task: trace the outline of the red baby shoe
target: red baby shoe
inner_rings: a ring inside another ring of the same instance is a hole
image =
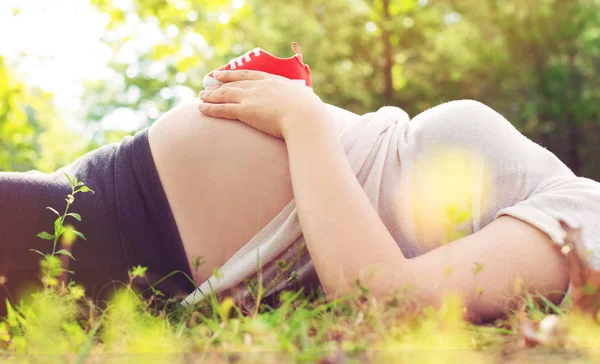
[[[211,72],[204,77],[203,82],[204,89],[213,89],[223,84],[212,76],[215,71],[230,70],[252,70],[261,71],[299,81],[308,86],[312,87],[312,83],[309,66],[303,63],[303,60],[298,43],[294,42],[292,45],[295,55],[289,58],[278,58],[259,48],[256,48],[233,60],[227,64]]]

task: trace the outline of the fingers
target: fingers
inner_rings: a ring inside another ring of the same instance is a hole
[[[219,104],[201,103],[198,107],[199,111],[206,115],[218,118],[222,118],[234,120],[238,120],[239,118],[241,106],[238,104]]]
[[[218,118],[222,118],[235,120],[239,120],[241,107],[240,102],[242,102],[244,95],[247,91],[241,88],[234,87],[224,85],[214,90],[204,90],[199,93],[199,97],[203,102],[198,107],[199,111],[206,115]]]
[[[240,88],[232,87],[220,87],[214,90],[204,90],[199,93],[199,98],[205,102],[210,103],[220,104],[225,103],[231,103],[236,104],[241,102],[243,98],[244,90]]]
[[[249,70],[237,70],[233,71],[217,71],[213,73],[213,77],[219,81],[224,83],[238,81],[258,80],[262,80],[268,78],[281,78],[280,76],[276,76],[271,74],[259,71]]]
[[[253,80],[247,80],[245,81],[234,81],[227,83],[222,84],[219,88],[227,88],[229,87],[243,89],[247,90],[255,87],[258,86],[258,82],[262,82],[261,81]]]

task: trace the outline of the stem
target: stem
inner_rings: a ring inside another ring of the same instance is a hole
[[[55,256],[56,248],[58,240],[61,236],[63,227],[69,208],[72,203],[69,198],[66,206],[64,214],[60,217],[60,231],[55,230],[53,245],[53,249],[51,254],[50,256],[51,258]],[[49,266],[48,269],[46,284],[48,287],[48,283],[50,276],[51,270],[51,266]],[[72,183],[71,185],[72,191],[70,195],[73,196],[75,195],[75,188]]]

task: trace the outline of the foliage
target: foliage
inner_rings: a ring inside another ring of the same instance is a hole
[[[43,256],[43,260],[41,261],[42,267],[47,269],[47,273],[41,277],[45,286],[49,288],[58,286],[60,276],[64,273],[74,273],[63,268],[59,255],[68,258],[75,259],[71,252],[71,248],[77,237],[86,240],[85,235],[69,225],[65,225],[65,221],[68,216],[78,221],[82,221],[80,214],[69,212],[69,209],[74,202],[76,194],[81,193],[95,193],[91,189],[82,182],[78,180],[76,176],[72,177],[65,173],[64,174],[70,183],[71,193],[67,195],[66,201],[67,203],[64,213],[62,215],[55,209],[51,207],[46,207],[58,217],[54,222],[54,230],[53,234],[44,231],[38,234],[37,237],[44,240],[48,240],[53,242],[53,248],[51,254],[46,254],[34,249],[29,250]],[[62,249],[56,250],[60,238]]]
[[[16,169],[24,165],[32,165],[34,157],[33,148],[34,127],[35,121],[30,123],[27,116],[27,110],[22,109],[20,106],[24,97],[24,85],[8,76],[10,72],[6,69],[3,58],[0,58],[0,99],[1,103],[0,114],[0,136],[1,140],[0,157],[0,165],[5,168]]]
[[[596,0],[547,0],[532,2],[512,0],[356,0],[302,1],[286,2],[269,0],[203,1],[134,1],[134,7],[118,9],[111,0],[95,0],[95,5],[111,16],[111,30],[105,40],[118,52],[130,49],[133,39],[127,31],[149,25],[159,28],[163,36],[134,58],[115,57],[113,68],[119,75],[122,87],[110,98],[104,92],[99,102],[96,90],[107,90],[107,86],[96,84],[87,100],[92,107],[89,120],[96,120],[118,106],[146,110],[150,108],[166,111],[176,100],[177,89],[199,90],[205,73],[256,46],[282,56],[290,55],[289,43],[297,40],[303,48],[305,61],[311,65],[315,90],[325,101],[358,113],[370,112],[384,105],[398,105],[413,115],[437,104],[459,98],[477,99],[493,107],[537,141],[549,147],[578,174],[600,178],[600,169],[591,161],[600,132],[600,91],[596,84],[600,70],[600,3]],[[141,91],[139,98],[131,99],[125,96],[133,89]],[[159,114],[150,112],[149,123]]]
[[[35,168],[44,171],[51,171],[70,162],[83,151],[84,144],[74,133],[66,128],[52,104],[52,95],[39,89],[27,87],[7,65],[4,58],[0,56],[0,170],[27,171]]]

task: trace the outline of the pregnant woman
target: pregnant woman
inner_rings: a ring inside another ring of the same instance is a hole
[[[223,293],[257,272],[257,264],[268,264],[301,244],[308,249],[297,263],[295,286],[316,282],[330,298],[348,293],[358,278],[379,298],[410,286],[411,298],[436,306],[447,292],[460,292],[470,312],[484,320],[494,319],[505,311],[519,279],[529,289],[559,303],[570,281],[563,257],[554,247],[565,239],[558,218],[583,227],[583,242],[592,252],[592,262],[597,268],[600,256],[600,186],[596,181],[577,177],[551,153],[526,138],[498,113],[475,101],[456,101],[430,109],[410,121],[404,112],[391,106],[361,117],[323,103],[309,87],[264,72],[235,70],[212,74],[219,85],[163,115],[153,126],[116,145],[104,146],[63,169],[95,190],[95,194],[78,195],[72,209],[84,218],[74,226],[87,235],[88,241],[75,242],[70,270],[76,272],[72,279],[86,287],[88,295],[103,300],[109,293],[108,283],[128,281],[127,271],[137,264],[148,267],[147,280],[150,284],[179,269],[192,277],[199,289],[180,274],[173,276],[157,287],[167,295],[189,295],[184,304],[197,302],[208,287]],[[52,215],[44,207],[64,208],[64,197],[71,189],[61,171],[53,174],[29,173],[0,173],[0,275],[7,278],[0,299],[18,295],[19,288],[36,279],[39,269],[38,257],[28,249],[49,250],[48,242],[34,238],[39,231],[52,229]],[[440,186],[447,188],[450,204],[435,204],[447,194],[439,194]],[[464,186],[456,182],[456,175],[468,177]],[[444,224],[440,223],[446,215],[459,216]]]

